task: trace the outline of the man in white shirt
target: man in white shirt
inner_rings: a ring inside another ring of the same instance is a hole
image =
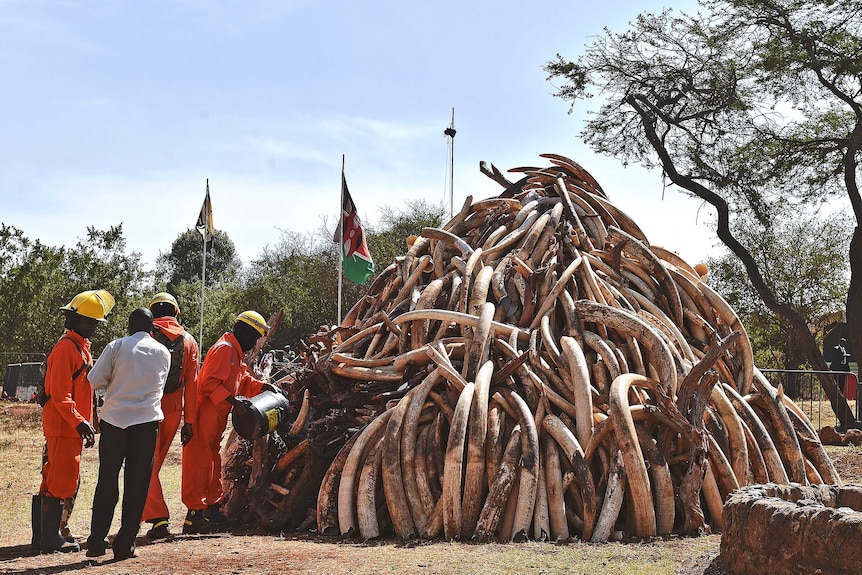
[[[99,357],[89,374],[89,381],[94,390],[105,389],[104,405],[101,409],[101,436],[99,440],[99,474],[92,508],[91,531],[87,543],[87,557],[104,556],[108,545],[107,537],[119,496],[118,479],[120,468],[125,464],[121,526],[111,546],[116,561],[137,556],[135,542],[148,492],[159,425],[163,417],[161,401],[170,363],[170,355],[166,347],[150,336],[153,328],[153,314],[147,308],[138,308],[130,314],[128,326],[130,335],[110,342]]]

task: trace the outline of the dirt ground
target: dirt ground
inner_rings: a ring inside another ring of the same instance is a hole
[[[825,446],[826,451],[830,456],[838,471],[841,478],[847,483],[851,483],[858,484],[862,483],[862,448],[853,448]]]
[[[440,542],[417,542],[407,543],[391,541],[362,543],[321,538],[312,534],[288,535],[235,533],[203,536],[182,536],[156,542],[138,539],[139,557],[123,561],[114,561],[110,552],[98,560],[87,559],[83,553],[36,555],[26,546],[0,548],[0,573],[18,574],[55,573],[108,574],[169,573],[183,574],[220,573],[237,575],[289,573],[314,575],[399,573],[436,575],[521,573],[566,574],[595,573],[595,565],[602,565],[601,573],[640,573],[644,563],[667,553],[668,541],[644,544],[593,545],[578,543],[556,545],[541,543],[476,545]],[[681,541],[679,561],[674,572],[680,575],[727,575],[717,560],[719,537],[714,535],[700,540],[698,547],[710,549],[695,556],[683,556],[690,543]],[[639,559],[633,559],[631,554],[640,554]]]
[[[218,573],[241,575],[262,573],[333,574],[377,574],[386,572],[413,575],[475,574],[512,575],[525,573],[602,575],[636,573],[643,575],[728,575],[721,569],[718,559],[720,535],[691,538],[676,537],[651,541],[592,544],[574,541],[557,544],[537,542],[476,544],[418,540],[409,542],[386,540],[365,542],[319,535],[314,532],[286,533],[240,530],[203,536],[177,535],[167,540],[149,541],[143,536],[145,524],[137,541],[139,557],[123,561],[114,561],[110,549],[106,556],[94,560],[85,557],[84,551],[66,554],[39,554],[29,548],[29,524],[18,524],[16,540],[26,543],[0,547],[0,573],[21,574],[52,574],[69,572],[106,575],[175,573],[180,574]],[[179,520],[172,520],[171,531],[180,531]],[[85,536],[86,529],[78,526],[73,532]]]
[[[412,575],[475,574],[515,575],[524,573],[609,574],[636,573],[640,575],[730,575],[721,568],[719,557],[720,534],[694,538],[673,538],[634,543],[589,544],[578,542],[558,544],[532,542],[517,544],[481,544],[416,541],[408,542],[389,540],[367,542],[320,536],[313,532],[285,533],[238,531],[202,536],[178,536],[152,543],[142,536],[148,525],[144,524],[137,542],[140,557],[117,562],[110,553],[96,560],[86,558],[83,551],[69,554],[37,554],[29,548],[29,516],[24,520],[19,513],[14,525],[1,525],[3,545],[0,549],[0,573],[19,574],[56,574],[69,572],[106,575],[124,574],[203,573],[242,575],[255,573],[342,574],[376,574],[386,572]],[[862,483],[862,447],[826,447],[845,483]],[[88,509],[81,509],[74,533],[84,535],[88,524]],[[84,465],[91,474],[97,467],[95,450],[86,450]],[[183,509],[177,501],[177,510],[172,509],[172,531],[179,532]],[[20,446],[37,440],[25,437],[15,439],[19,459],[28,450]],[[179,466],[179,453],[172,449],[167,465]],[[0,492],[13,483],[1,472]]]

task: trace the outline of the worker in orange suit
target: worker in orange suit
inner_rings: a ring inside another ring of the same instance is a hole
[[[248,372],[244,357],[254,346],[258,339],[266,334],[268,327],[263,317],[255,311],[245,311],[237,316],[232,331],[224,334],[207,352],[197,380],[197,415],[196,426],[190,442],[184,448],[182,477],[184,500],[188,510],[183,529],[184,534],[208,533],[218,529],[219,524],[225,520],[220,507],[223,497],[221,481],[221,440],[227,424],[227,419],[232,410],[249,410],[249,399],[264,390],[278,392],[276,387],[255,378]]]
[[[165,291],[154,295],[148,307],[153,314],[153,337],[167,347],[171,355],[171,365],[161,402],[164,418],[160,424],[149,490],[142,518],[144,522],[152,523],[152,528],[145,534],[148,539],[169,538],[169,510],[165,500],[159,474],[172,442],[182,421],[180,436],[182,445],[186,446],[192,438],[196,416],[197,394],[196,380],[199,357],[199,347],[194,337],[185,330],[178,320],[180,309],[174,296]],[[184,504],[187,499],[183,493]]]
[[[65,316],[65,332],[48,356],[45,383],[46,402],[43,407],[42,418],[43,432],[46,439],[46,460],[42,468],[42,479],[38,495],[34,499],[34,504],[39,503],[39,513],[33,513],[34,531],[38,519],[40,550],[68,552],[81,550],[79,544],[65,539],[60,532],[64,498],[71,498],[76,494],[80,473],[80,458],[83,447],[92,447],[95,442],[95,431],[91,423],[93,408],[93,393],[87,377],[92,360],[90,339],[99,323],[106,321],[105,317],[114,306],[114,298],[106,290],[89,290],[76,295],[62,310]]]

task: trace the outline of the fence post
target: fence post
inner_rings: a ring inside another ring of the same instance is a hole
[[[840,410],[847,410],[846,419],[850,426],[856,427],[860,421],[860,414],[859,397],[862,392],[858,373],[850,372],[819,371],[811,370],[792,370],[762,369],[761,372],[765,375],[771,375],[770,383],[775,386],[782,384],[789,398],[794,397],[790,392],[795,388],[798,395],[794,400],[799,404],[803,412],[806,412],[805,400],[806,390],[806,382],[808,383],[809,403],[807,413],[810,421],[814,424],[814,385],[816,384],[819,391],[817,400],[818,406],[817,419],[817,427],[821,429],[824,394],[823,386],[819,384],[818,374],[828,374],[835,379],[840,395],[843,400]],[[846,391],[851,385],[856,392],[856,406],[854,410],[850,407],[846,396],[849,395]],[[840,423],[840,414],[833,409],[834,425],[837,429]],[[849,379],[845,379],[845,385],[837,385],[837,379],[839,375]]]

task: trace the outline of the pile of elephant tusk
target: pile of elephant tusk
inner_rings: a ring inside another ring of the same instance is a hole
[[[297,415],[274,469],[315,478],[317,532],[368,539],[384,536],[473,541],[569,540],[602,541],[680,534],[693,535],[722,529],[722,503],[736,487],[756,483],[840,484],[840,478],[804,413],[754,367],[751,345],[736,313],[686,262],[668,250],[652,246],[634,221],[614,206],[592,176],[567,157],[545,154],[551,166],[510,170],[522,176],[515,182],[483,163],[482,171],[505,187],[499,197],[473,202],[471,197],[443,228],[425,228],[405,253],[385,269],[337,328],[317,336],[328,343],[317,350],[306,374],[287,383]],[[322,450],[309,449],[319,431],[339,418],[355,424],[321,465]],[[289,496],[284,483],[265,486],[262,491]],[[272,509],[288,508],[271,498]],[[308,471],[314,461],[320,472]]]

